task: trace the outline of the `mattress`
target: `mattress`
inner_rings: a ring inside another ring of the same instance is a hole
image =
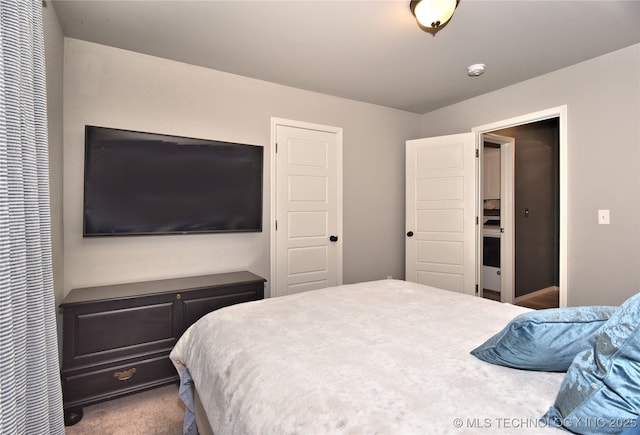
[[[376,433],[381,434],[424,433],[534,433],[558,431],[544,426],[539,419],[553,403],[564,374],[519,370],[490,364],[476,359],[469,352],[500,330],[514,317],[529,309],[398,280],[384,280],[342,286],[231,306],[210,313],[191,326],[179,340],[170,356],[183,379],[191,376],[214,434],[355,433]]]

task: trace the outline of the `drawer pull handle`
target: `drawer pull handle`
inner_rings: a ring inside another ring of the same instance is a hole
[[[132,368],[121,372],[117,372],[113,374],[113,377],[119,380],[120,381],[125,381],[131,378],[136,372],[136,368]]]

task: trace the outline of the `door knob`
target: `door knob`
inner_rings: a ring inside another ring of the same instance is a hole
[[[407,234],[408,237],[412,237],[414,235],[413,231],[408,231]]]
[[[331,235],[329,239],[332,242],[337,242],[338,240],[338,236],[332,235]]]

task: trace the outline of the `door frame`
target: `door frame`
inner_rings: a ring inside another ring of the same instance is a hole
[[[559,121],[559,230],[559,307],[566,307],[568,299],[568,233],[568,160],[567,105],[563,105],[491,123],[472,128],[476,141],[476,149],[480,154],[483,143],[483,134],[497,130],[527,124],[557,117]],[[482,186],[481,171],[477,171],[477,197],[478,217],[482,204]],[[478,227],[476,242],[479,250],[482,246],[482,232]],[[476,265],[478,271],[481,267],[481,255],[477,255]],[[481,276],[481,270],[476,276]]]
[[[277,206],[277,167],[276,148],[277,136],[276,131],[278,126],[282,126],[320,131],[335,134],[337,143],[337,227],[339,238],[337,245],[337,282],[340,286],[343,282],[343,243],[344,239],[343,226],[343,128],[275,117],[271,117],[270,124],[270,200],[270,268],[269,298],[276,294],[277,284],[277,236],[276,232]]]
[[[514,138],[488,133],[481,133],[478,164],[479,180],[484,181],[484,151],[485,143],[489,142],[498,145],[500,150],[500,225],[501,229],[500,242],[501,261],[500,266],[500,280],[501,284],[500,301],[513,304],[515,299],[515,281],[514,258],[515,247],[514,226],[514,199],[515,195],[514,174],[514,152],[515,142]],[[480,185],[477,189],[480,193],[478,204],[479,224],[478,228],[480,244],[477,253],[479,259],[477,270],[479,289],[478,296],[483,297],[484,270],[483,265],[484,228],[482,224],[484,220],[484,186]],[[508,262],[504,262],[505,257],[510,258]]]

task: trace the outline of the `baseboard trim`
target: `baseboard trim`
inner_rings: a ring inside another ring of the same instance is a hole
[[[514,302],[517,303],[525,301],[533,297],[539,296],[552,291],[559,291],[559,287],[557,286],[551,286],[546,288],[545,288],[529,293],[525,295],[519,296],[514,299]]]

